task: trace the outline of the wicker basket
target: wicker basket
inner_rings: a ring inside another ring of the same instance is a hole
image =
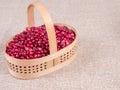
[[[56,37],[54,27],[51,19],[49,14],[43,5],[39,2],[34,2],[28,6],[28,26],[31,27],[34,25],[34,7],[37,8],[37,9],[42,16],[43,19],[46,27],[48,36],[50,51],[50,55],[40,58],[29,60],[23,60],[14,58],[10,56],[6,53],[6,48],[7,44],[14,38],[12,38],[5,44],[4,49],[5,57],[7,58],[7,62],[8,68],[10,73],[17,78],[24,79],[29,79],[38,77],[49,73],[61,68],[62,67],[68,64],[75,58],[76,54],[76,45],[77,37],[76,30],[72,27],[68,25],[64,24],[56,23],[59,25],[64,25],[71,29],[75,31],[76,36],[75,40],[68,46],[58,51],[57,52]]]

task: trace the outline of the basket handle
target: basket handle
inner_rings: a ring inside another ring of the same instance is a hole
[[[56,36],[54,26],[50,16],[48,12],[44,6],[39,2],[37,1],[38,2],[31,3],[28,7],[27,11],[28,17],[28,26],[29,28],[33,26],[34,26],[34,7],[37,8],[38,12],[39,10],[39,13],[42,17],[45,24],[46,29],[48,37],[50,52],[50,54],[52,54],[56,52],[57,52],[57,47]]]

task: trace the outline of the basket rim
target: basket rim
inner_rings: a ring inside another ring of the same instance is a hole
[[[9,40],[8,39],[3,48],[4,48],[4,54],[6,57],[9,57],[7,58],[8,61],[9,61],[9,59],[11,59],[14,60],[16,62],[16,61],[19,61],[19,62],[29,62],[30,60],[32,62],[36,61],[36,60],[41,60],[41,62],[45,62],[55,58],[55,57],[57,57],[63,54],[64,52],[66,52],[71,49],[72,46],[74,46],[76,43],[77,42],[77,32],[76,29],[69,25],[63,23],[54,23],[54,25],[64,25],[73,30],[75,34],[75,38],[74,41],[71,44],[63,48],[64,48],[52,54],[49,54],[49,55],[40,58],[34,58],[34,59],[17,59],[17,58],[15,58],[9,55],[6,53],[6,47],[8,43],[13,39],[14,36],[10,38]],[[8,59],[8,58],[10,58]],[[43,59],[43,60],[42,60]]]

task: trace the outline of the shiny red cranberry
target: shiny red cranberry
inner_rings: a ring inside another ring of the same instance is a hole
[[[26,29],[26,30],[21,33],[14,36],[13,40],[9,42],[6,48],[6,53],[15,58],[22,59],[29,59],[40,58],[46,56],[50,54],[49,47],[48,39],[46,30],[45,25],[42,25],[42,26],[27,28]],[[56,34],[57,44],[57,50],[59,50],[67,46],[73,42],[75,38],[75,34],[72,30],[65,26],[54,25]]]

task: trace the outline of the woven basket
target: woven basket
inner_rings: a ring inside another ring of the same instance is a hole
[[[56,37],[54,27],[51,19],[49,14],[43,5],[39,2],[34,2],[28,6],[28,27],[30,27],[34,26],[34,7],[37,8],[37,9],[42,16],[43,19],[46,27],[48,36],[50,52],[50,55],[40,58],[27,60],[23,60],[14,58],[10,56],[6,53],[6,47],[8,44],[13,38],[12,38],[5,44],[4,49],[5,57],[7,58],[7,62],[8,68],[10,73],[17,78],[24,79],[29,79],[38,77],[49,73],[61,68],[62,67],[68,64],[75,58],[76,54],[76,43],[77,37],[76,30],[72,27],[68,25],[64,24],[56,23],[59,25],[66,26],[74,31],[76,36],[75,40],[69,45],[66,47],[58,51],[57,52]]]

